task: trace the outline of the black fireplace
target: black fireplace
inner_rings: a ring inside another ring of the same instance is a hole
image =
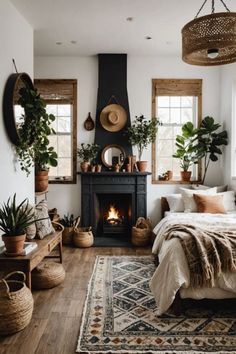
[[[146,181],[148,173],[143,173],[109,172],[93,173],[90,172],[86,173],[79,173],[81,176],[81,222],[82,226],[92,226],[93,234],[97,238],[106,236],[109,245],[109,238],[118,237],[125,238],[130,241],[132,227],[139,216],[146,217],[147,208],[146,191]]]
[[[96,214],[98,215],[96,229],[97,230],[96,235],[109,235],[118,234],[122,235],[125,234],[129,234],[132,224],[132,193],[126,193],[126,194],[117,192],[109,194],[105,193],[95,195],[96,200],[95,207],[97,210]]]

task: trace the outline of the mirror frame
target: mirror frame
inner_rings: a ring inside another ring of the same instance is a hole
[[[14,73],[9,76],[6,83],[3,96],[3,116],[5,128],[7,133],[10,140],[14,145],[19,146],[20,142],[20,138],[18,130],[16,124],[14,109],[14,91],[16,87],[19,80],[21,80],[26,84],[24,85],[28,85],[30,89],[34,89],[34,86],[32,81],[30,77],[27,73]]]
[[[117,144],[109,144],[111,145],[106,145],[103,149],[101,155],[101,160],[104,166],[111,169],[112,165],[107,164],[105,160],[105,154],[108,149],[114,147],[112,148],[116,148],[119,149],[124,156],[124,160],[126,159],[126,155],[125,151],[123,147]]]

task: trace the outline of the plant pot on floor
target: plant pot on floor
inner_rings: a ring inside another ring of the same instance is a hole
[[[81,161],[80,168],[81,166],[81,171],[84,172],[88,172],[90,165],[91,164],[87,161],[83,161],[82,163]]]
[[[191,177],[192,172],[190,171],[182,171],[180,172],[181,176],[181,180],[185,182],[189,182]]]
[[[26,238],[26,234],[22,235],[14,236],[10,236],[2,235],[2,239],[5,245],[6,249],[6,254],[10,256],[16,256],[22,254],[25,240]]]
[[[48,188],[48,171],[37,171],[35,175],[35,192],[43,192],[47,190]]]
[[[145,172],[147,169],[147,161],[137,161],[137,165],[139,172]]]

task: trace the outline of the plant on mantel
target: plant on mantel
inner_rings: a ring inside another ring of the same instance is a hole
[[[226,129],[218,133],[217,130],[222,126],[215,122],[213,117],[207,116],[202,121],[199,128],[195,128],[191,122],[187,122],[182,128],[182,135],[177,135],[176,142],[177,150],[173,157],[180,159],[180,166],[186,174],[182,173],[182,180],[189,181],[191,176],[191,171],[188,170],[190,166],[199,162],[199,160],[203,159],[203,174],[202,183],[204,184],[209,165],[211,161],[214,162],[218,161],[218,155],[222,154],[221,146],[228,144],[228,137]]]
[[[80,147],[77,150],[78,157],[82,160],[81,164],[80,164],[82,173],[83,172],[87,172],[88,171],[90,167],[94,165],[98,154],[99,149],[100,151],[100,146],[94,143],[90,144],[86,144],[82,143]]]
[[[20,97],[18,102],[24,109],[24,114],[22,117],[23,124],[21,124],[19,130],[20,140],[20,144],[15,148],[20,162],[21,169],[29,175],[32,167],[35,167],[36,183],[36,191],[38,192],[46,190],[48,185],[48,171],[50,166],[55,167],[57,166],[57,154],[52,146],[50,146],[49,137],[51,134],[55,134],[54,129],[50,126],[55,119],[55,116],[46,112],[46,104],[45,102],[35,88],[33,90],[27,87],[25,87],[20,89],[19,94]]]
[[[128,139],[132,146],[137,146],[138,152],[138,161],[137,163],[139,171],[142,172],[146,171],[147,165],[147,161],[142,161],[142,156],[144,149],[146,149],[151,142],[152,144],[155,140],[158,128],[158,124],[159,126],[161,124],[158,118],[152,118],[151,120],[147,120],[143,115],[139,116],[136,116],[134,121],[131,126],[127,128],[125,134],[128,138]]]

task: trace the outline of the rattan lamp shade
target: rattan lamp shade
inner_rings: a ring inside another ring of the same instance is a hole
[[[219,12],[197,18],[185,25],[182,30],[182,59],[189,64],[207,66],[228,64],[236,61],[236,12]],[[218,56],[215,58],[208,58],[208,51],[213,49],[218,50]]]

